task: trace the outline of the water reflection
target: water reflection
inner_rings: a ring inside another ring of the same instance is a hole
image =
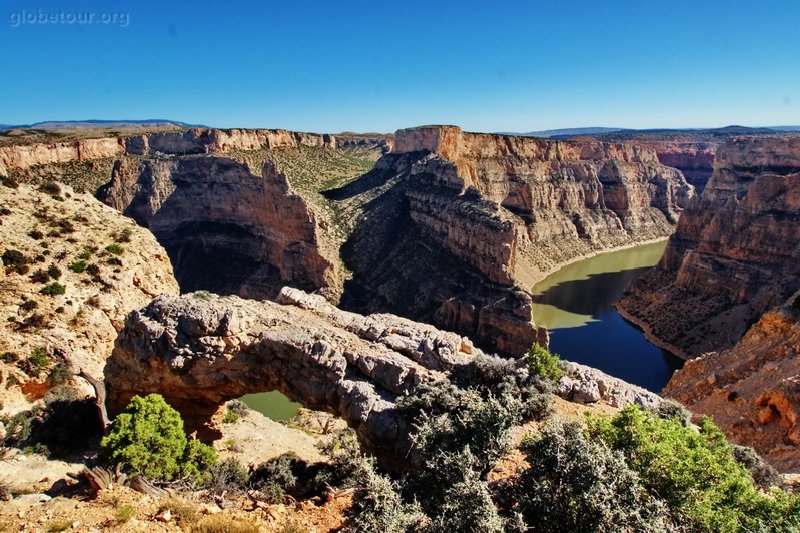
[[[673,355],[651,344],[637,328],[622,318],[613,306],[628,284],[657,262],[663,252],[666,241],[603,254],[567,265],[533,287],[534,321],[551,329],[551,349],[566,359],[596,367],[610,374],[653,391],[659,391],[668,381],[675,369],[680,368],[682,361]]]
[[[291,401],[285,396],[276,390],[269,392],[245,395],[241,399],[248,407],[275,421],[286,421],[294,417],[301,405]]]

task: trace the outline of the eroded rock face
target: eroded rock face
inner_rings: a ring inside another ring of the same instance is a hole
[[[702,192],[713,172],[713,165],[717,148],[720,143],[712,142],[653,141],[645,144],[655,151],[660,162],[665,165],[676,168],[682,172],[689,183],[694,186],[698,194]]]
[[[98,195],[103,201],[150,229],[170,254],[179,283],[184,291],[206,290],[255,298],[273,298],[286,283],[308,290],[322,289],[334,283],[332,259],[324,257],[318,244],[318,228],[315,215],[301,196],[292,190],[285,175],[268,161],[256,176],[247,164],[223,157],[207,156],[167,160],[128,158],[116,162],[110,182],[101,188]],[[221,142],[217,135],[212,137],[217,144]]]
[[[742,340],[729,350],[708,353],[687,362],[685,366],[675,374],[664,391],[664,395],[682,402],[694,412],[710,415],[733,441],[753,447],[778,469],[784,472],[800,472],[800,378],[800,294],[795,294],[786,303],[764,314],[756,324],[752,326]]]
[[[781,304],[800,287],[800,251],[797,222],[800,218],[800,136],[782,136],[732,139],[718,150],[714,173],[702,195],[690,203],[684,212],[659,264],[650,272],[636,281],[619,303],[620,310],[643,327],[654,341],[684,357],[693,357],[708,351],[730,348],[742,337],[749,327],[771,308]]]
[[[159,296],[146,307],[129,315],[105,369],[110,414],[119,413],[134,394],[159,393],[183,415],[187,430],[208,441],[219,437],[220,409],[225,401],[250,393],[277,390],[306,407],[339,415],[354,429],[365,451],[375,456],[386,468],[407,469],[414,458],[409,437],[410,428],[395,407],[396,398],[421,384],[457,376],[461,382],[473,374],[468,367],[477,357],[488,357],[465,337],[390,314],[361,315],[340,310],[321,297],[288,287],[281,290],[276,302],[247,300],[197,293],[180,296]],[[633,403],[655,407],[661,400],[655,395],[583,365],[569,364],[569,389],[561,392],[565,398],[582,402],[604,401],[619,407]],[[511,365],[514,371],[527,373],[527,360],[521,357]]]
[[[49,144],[41,143],[13,146],[0,146],[0,176],[8,175],[11,171],[29,168],[38,165],[44,165],[66,163],[72,161],[82,161],[116,157],[125,153],[125,145],[122,138],[107,138],[85,139],[70,142],[54,143]]]
[[[466,338],[391,315],[363,316],[341,311],[318,296],[287,288],[281,291],[277,303],[243,300],[236,297],[219,297],[202,293],[177,296],[159,296],[145,308],[130,314],[105,369],[111,413],[119,412],[134,394],[159,393],[183,415],[189,432],[196,431],[202,439],[218,438],[215,414],[225,401],[255,392],[278,390],[309,408],[327,411],[342,417],[354,429],[365,448],[386,462],[403,461],[409,454],[408,428],[393,406],[395,397],[426,381],[442,379],[456,366],[470,363],[479,352]]]
[[[29,269],[26,273],[0,267],[0,310],[3,320],[0,330],[0,353],[11,353],[24,360],[35,349],[43,349],[55,361],[69,361],[75,370],[82,369],[96,377],[100,377],[106,358],[110,355],[117,335],[130,311],[144,305],[158,294],[178,294],[178,289],[167,254],[151,234],[114,210],[85,194],[77,194],[67,186],[60,185],[57,198],[23,184],[14,190],[0,185],[0,208],[4,209],[0,222],[0,253],[15,249],[25,257]],[[29,400],[35,400],[47,390],[44,372],[37,378],[26,375],[10,361],[0,364],[4,378],[13,376],[26,389],[36,393],[27,395]],[[20,390],[11,379],[0,395],[6,413],[29,407]],[[64,294],[47,295],[39,293],[45,285],[56,281],[64,287]],[[123,236],[123,253],[116,256],[103,249]],[[89,252],[82,271],[74,265]]]
[[[345,288],[341,304],[360,312],[384,309],[469,335],[485,348],[520,355],[533,342],[546,343],[545,332],[531,323],[531,300],[528,292],[533,284],[562,263],[596,251],[666,237],[694,191],[677,170],[660,165],[654,152],[641,146],[595,142],[553,141],[533,138],[467,133],[454,126],[432,126],[396,131],[393,152],[380,159],[371,173],[332,195],[343,202],[364,195],[363,215],[341,254],[354,275]]]

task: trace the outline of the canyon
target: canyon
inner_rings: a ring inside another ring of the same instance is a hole
[[[559,265],[600,251],[667,237],[694,192],[679,171],[660,163],[652,148],[630,144],[589,141],[560,141],[464,132],[453,125],[403,129],[390,136],[321,135],[272,130],[231,130],[195,129],[150,133],[97,141],[108,151],[78,149],[85,140],[75,142],[73,156],[97,165],[83,181],[98,184],[97,197],[152,231],[169,254],[182,291],[203,290],[252,298],[273,298],[284,284],[317,292],[346,309],[362,313],[390,312],[467,335],[486,349],[519,356],[533,343],[547,344],[547,332],[531,322],[531,286]],[[7,173],[20,179],[55,171],[64,145],[6,148],[2,161]]]
[[[144,390],[160,392],[186,417],[188,427],[207,440],[219,436],[220,405],[248,393],[277,390],[308,407],[341,416],[355,429],[363,446],[389,464],[408,451],[407,430],[393,409],[393,399],[423,382],[447,378],[453,370],[491,352],[520,357],[532,343],[548,345],[548,331],[532,319],[533,285],[565,263],[604,251],[670,238],[658,266],[633,283],[619,303],[620,313],[642,327],[653,342],[692,361],[675,374],[663,393],[700,413],[710,414],[735,441],[752,445],[783,471],[800,469],[791,447],[800,442],[797,409],[797,246],[793,229],[800,207],[800,137],[791,135],[736,138],[717,145],[553,140],[465,132],[454,126],[425,126],[401,130],[390,136],[322,135],[274,130],[219,130],[198,128],[50,144],[0,146],[0,173],[8,183],[74,175],[70,165],[83,164],[98,199],[143,227],[131,225],[138,253],[121,258],[134,274],[116,283],[131,284],[145,295],[90,298],[113,326],[91,325],[99,333],[77,341],[49,335],[21,341],[11,348],[24,351],[37,343],[77,347],[77,364],[97,374],[104,363],[111,411],[118,412],[133,395]],[[653,405],[657,397],[578,365],[560,392],[569,399],[611,387],[624,402]],[[664,163],[705,169],[709,156],[715,160],[713,174],[699,197],[680,171]],[[58,206],[51,197],[23,184],[15,193],[36,203]],[[97,241],[116,237],[121,223],[100,217],[109,234],[87,238]],[[66,205],[94,200],[65,187]],[[22,247],[22,227],[8,241]],[[147,228],[159,243],[143,241]]]
[[[782,470],[796,472],[800,465],[796,451],[798,441],[796,384],[798,372],[797,315],[797,292],[800,288],[800,268],[798,262],[797,222],[800,217],[800,135],[734,138],[718,148],[713,174],[702,194],[688,204],[657,267],[634,282],[617,305],[621,312],[644,329],[650,340],[689,360],[673,377],[664,391],[665,396],[675,398],[697,413],[710,414],[733,440],[751,445]]]

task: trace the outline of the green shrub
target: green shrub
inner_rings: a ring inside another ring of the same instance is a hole
[[[749,470],[735,460],[733,449],[717,426],[706,417],[701,420],[698,429],[687,427],[677,418],[662,419],[653,413],[629,406],[612,418],[590,417],[588,421],[589,434],[591,438],[623,454],[628,465],[637,472],[647,490],[665,501],[682,528],[695,532],[729,533],[747,531],[790,532],[800,528],[800,503],[797,498],[777,489],[765,494],[755,486]]]
[[[483,479],[508,448],[511,427],[522,420],[522,405],[518,398],[508,394],[495,397],[491,394],[484,398],[476,391],[461,389],[446,380],[434,383],[419,385],[409,396],[398,398],[397,407],[413,425],[415,446],[423,459],[428,459],[441,452],[459,452],[469,446],[475,462],[473,466]]]
[[[524,439],[521,447],[529,466],[522,471],[511,499],[518,502],[519,511],[527,524],[535,526],[537,532],[549,533],[577,531],[589,533],[607,531],[664,532],[673,530],[667,515],[666,506],[648,493],[635,472],[627,466],[621,453],[612,451],[603,444],[587,440],[579,423],[556,423],[549,424],[537,437]]]
[[[761,489],[767,491],[773,487],[779,488],[783,488],[784,484],[782,476],[757,453],[753,448],[739,445],[733,445],[733,455],[735,460],[744,467],[749,470],[754,481]]]
[[[117,523],[122,524],[126,523],[134,516],[136,509],[133,505],[129,504],[124,504],[117,509],[114,516]]]
[[[46,271],[42,269],[38,269],[28,278],[35,283],[46,283],[50,280],[50,276]]]
[[[1,361],[8,364],[12,364],[18,361],[19,357],[16,353],[12,352],[4,352],[0,357],[0,361]]]
[[[87,264],[86,260],[79,259],[73,262],[68,265],[68,269],[73,272],[78,273],[82,273],[85,271]]]
[[[39,291],[41,294],[53,296],[56,295],[61,295],[65,294],[66,287],[58,282],[52,282],[44,287]]]
[[[31,355],[26,359],[32,367],[37,370],[41,370],[49,365],[51,361],[50,357],[45,349],[40,347],[32,349]]]
[[[234,411],[229,408],[226,408],[225,411],[222,422],[226,424],[232,424],[238,421],[239,417]]]
[[[552,354],[549,351],[537,344],[535,344],[528,350],[527,357],[529,369],[532,374],[554,382],[558,381],[563,376],[563,372],[559,367],[559,359],[558,355]]]
[[[132,232],[130,228],[126,228],[116,234],[115,238],[116,242],[123,243],[127,243],[131,241]]]
[[[6,249],[2,255],[2,261],[4,266],[6,267],[6,271],[10,273],[17,273],[23,275],[29,271],[28,260],[20,251],[13,249]]]
[[[92,253],[92,250],[88,248],[85,248],[82,252],[78,254],[78,259],[81,260],[87,260],[91,257]]]
[[[24,311],[28,312],[32,311],[38,307],[38,303],[34,300],[27,300],[20,304],[20,309]]]
[[[680,422],[684,426],[688,427],[691,423],[692,415],[685,406],[675,401],[666,399],[661,401],[655,411],[658,416],[665,419],[674,419]]]
[[[107,246],[106,246],[105,250],[115,255],[120,255],[124,253],[124,247],[117,243],[113,243]]]
[[[185,477],[195,484],[210,477],[210,469],[216,462],[216,452],[208,446],[194,440],[189,441],[183,429],[183,422],[179,413],[168,405],[159,394],[151,394],[145,397],[134,396],[124,411],[112,423],[109,434],[101,440],[99,458],[105,464],[112,467],[120,464],[124,472],[132,474],[138,473],[150,479],[162,481],[170,481],[180,477]]]
[[[369,468],[365,468],[358,477],[352,505],[348,512],[350,520],[344,530],[351,532],[372,532],[403,533],[412,529],[421,522],[422,515],[417,505],[404,503],[391,480],[387,477],[376,472],[371,462]]]

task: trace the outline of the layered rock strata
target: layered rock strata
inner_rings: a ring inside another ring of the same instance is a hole
[[[663,393],[667,397],[678,400],[697,413],[710,415],[732,441],[753,447],[772,464],[782,472],[800,473],[800,294],[795,294],[785,304],[767,312],[731,350],[709,353],[690,361],[673,376]]]
[[[333,284],[333,258],[325,257],[319,245],[319,229],[316,217],[303,198],[291,188],[285,174],[267,161],[256,176],[247,163],[219,156],[204,156],[163,160],[135,158],[120,160],[115,164],[111,181],[98,191],[98,197],[151,230],[170,255],[181,287],[184,291],[205,290],[254,298],[272,298],[283,285],[290,284],[306,290],[323,289]]]
[[[702,195],[691,202],[684,212],[661,260],[655,268],[632,284],[617,306],[623,313],[642,326],[651,339],[686,359],[707,351],[726,349],[734,345],[765,312],[782,303],[800,287],[800,242],[797,223],[800,217],[800,135],[733,139],[718,149],[714,173]]]
[[[698,194],[702,192],[713,172],[713,165],[717,148],[720,143],[712,142],[685,142],[656,141],[644,144],[654,150],[660,162],[665,165],[676,168],[682,172],[689,183],[694,186]]]
[[[0,175],[4,176],[14,171],[19,171],[38,166],[108,158],[115,158],[126,155],[189,154],[224,153],[237,150],[256,150],[295,146],[315,146],[336,147],[335,136],[282,130],[208,129],[190,129],[183,131],[171,131],[129,136],[94,138],[65,142],[24,144],[7,146],[0,146]]]
[[[519,355],[533,342],[545,343],[545,332],[531,323],[531,297],[527,291],[557,265],[598,251],[669,236],[682,209],[694,193],[677,170],[660,165],[654,151],[633,145],[595,142],[554,141],[520,137],[467,133],[454,126],[430,126],[397,131],[393,151],[377,162],[373,171],[354,183],[331,193],[331,197],[346,204],[361,197],[362,216],[341,252],[354,277],[346,284],[341,304],[360,312],[382,309],[466,334],[488,349]]]

